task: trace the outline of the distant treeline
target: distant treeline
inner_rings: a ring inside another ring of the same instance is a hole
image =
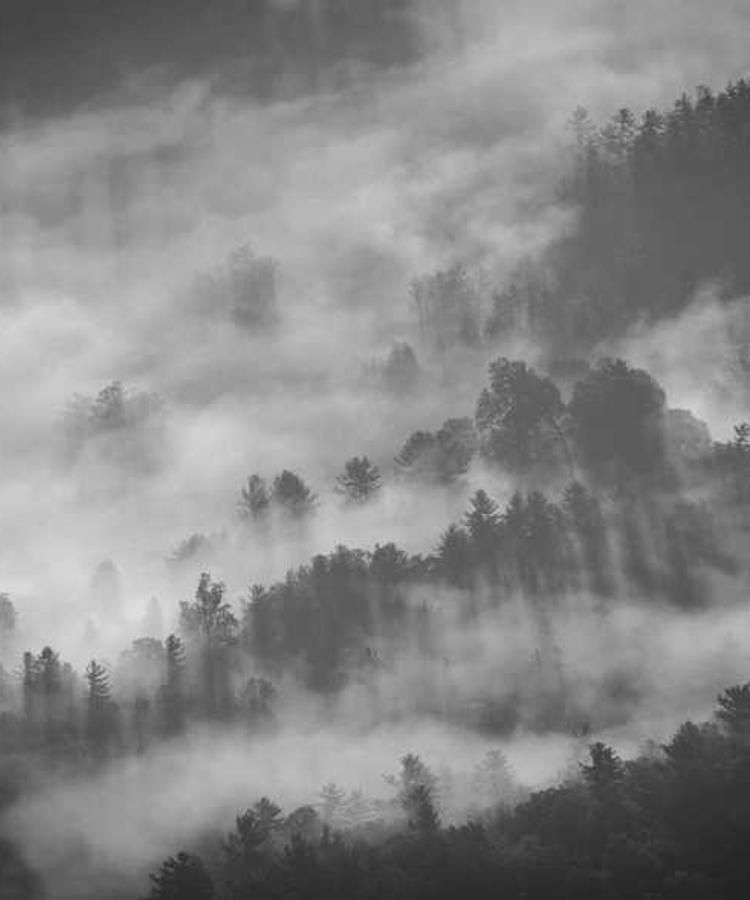
[[[638,120],[632,111],[623,107],[603,129],[594,126],[583,109],[577,110],[572,123],[576,141],[575,167],[563,185],[560,199],[580,211],[575,232],[556,244],[538,264],[527,267],[495,298],[495,310],[488,326],[491,333],[511,322],[521,322],[555,349],[590,348],[600,340],[620,335],[638,321],[652,321],[679,313],[693,300],[697,289],[710,283],[722,299],[745,296],[750,290],[750,215],[750,82],[742,78],[717,94],[702,86],[693,97],[684,95],[668,110],[649,109]]]

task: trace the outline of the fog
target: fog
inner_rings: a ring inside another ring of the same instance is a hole
[[[257,95],[227,87],[221,58],[197,71],[129,82],[64,112],[31,117],[14,108],[0,134],[0,421],[0,590],[9,592],[19,613],[16,643],[2,665],[14,671],[23,650],[51,644],[79,667],[94,654],[112,662],[142,632],[149,601],[158,597],[165,635],[175,627],[178,601],[191,598],[201,570],[225,581],[230,602],[340,544],[369,549],[392,540],[410,553],[429,553],[478,487],[506,502],[515,485],[477,463],[457,486],[427,488],[398,480],[392,459],[413,430],[436,429],[449,417],[472,416],[489,360],[502,354],[543,361],[544,350],[519,333],[473,353],[435,351],[422,336],[409,285],[412,279],[461,262],[481,284],[499,284],[520,264],[575,228],[575,214],[556,201],[556,185],[570,163],[571,137],[566,124],[579,104],[604,117],[625,104],[639,111],[671,100],[700,83],[720,88],[747,68],[750,10],[740,1],[698,2],[514,2],[413,0],[408,16],[419,49],[398,64],[350,66],[321,78],[315,89]],[[529,716],[503,747],[524,786],[546,785],[581,755],[583,742],[571,735],[537,736],[534,712],[540,697],[556,704],[556,690],[577,698],[570,715],[630,754],[687,717],[706,715],[719,689],[743,677],[750,632],[738,582],[717,577],[710,584],[719,606],[691,617],[651,609],[633,595],[619,610],[602,613],[586,595],[542,613],[548,624],[512,605],[469,624],[456,621],[449,590],[410,598],[441,611],[441,629],[429,654],[411,647],[369,685],[351,686],[329,707],[284,686],[278,729],[251,741],[233,731],[201,732],[67,782],[48,777],[5,814],[6,829],[49,882],[50,896],[101,896],[116,879],[136,886],[156,860],[212,827],[229,828],[236,813],[263,794],[290,808],[311,801],[326,780],[377,795],[402,754],[417,752],[431,765],[469,771],[498,740],[433,717],[431,704],[468,705],[489,683],[516,697]],[[672,407],[690,408],[723,440],[748,407],[732,363],[732,337],[747,326],[744,300],[727,307],[707,300],[717,288],[710,284],[680,320],[645,326],[600,350],[649,369],[667,389]],[[158,395],[163,405],[155,430],[116,452],[92,440],[72,458],[66,456],[65,412],[76,395],[92,398],[114,380],[133,392]],[[263,537],[237,522],[238,491],[252,472],[270,479],[284,468],[299,472],[320,497],[314,519],[296,532],[278,523]],[[232,253],[243,247],[276,262],[276,321],[259,330],[238,326],[222,298]],[[345,459],[365,454],[382,468],[385,484],[378,498],[362,509],[347,506],[333,490]],[[401,340],[415,347],[420,378],[411,390],[386,390],[372,374]],[[120,607],[106,614],[92,597],[91,576],[103,560],[112,559],[123,577]],[[210,537],[213,547],[175,569],[165,559],[194,532]],[[71,852],[80,854],[78,873],[56,880]],[[284,11],[305,4],[278,1]]]

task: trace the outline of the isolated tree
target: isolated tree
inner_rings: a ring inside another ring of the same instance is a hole
[[[66,459],[71,463],[88,447],[95,448],[97,453],[121,465],[139,468],[152,468],[159,460],[163,446],[164,406],[158,395],[125,388],[121,381],[113,381],[102,389],[94,398],[77,395],[69,402],[63,416]]]
[[[264,479],[256,473],[248,477],[247,483],[241,490],[238,506],[238,513],[241,519],[250,519],[258,521],[264,517],[270,509],[271,499],[271,494]]]
[[[157,873],[150,876],[152,884],[151,890],[146,900],[213,900],[215,895],[212,881],[201,859],[195,855],[182,852],[175,857],[169,857],[162,864]]]
[[[344,473],[337,477],[338,490],[344,494],[350,500],[357,503],[363,503],[370,499],[381,487],[382,479],[379,469],[366,457],[353,457],[345,463]]]
[[[439,827],[439,816],[437,810],[437,778],[429,767],[415,754],[409,753],[400,759],[400,772],[396,775],[386,776],[386,780],[396,791],[396,802],[406,817],[410,828],[420,834],[427,835],[435,833]]]
[[[295,518],[301,518],[310,514],[315,508],[318,498],[299,476],[289,470],[285,470],[273,480],[272,501],[278,508]]]
[[[114,736],[114,720],[115,712],[111,696],[109,681],[109,676],[105,668],[95,660],[91,660],[86,669],[86,678],[88,685],[88,690],[86,720],[86,736],[96,756],[103,754]]]
[[[319,804],[321,816],[324,822],[330,825],[336,825],[340,820],[347,793],[340,786],[333,782],[328,782],[321,789],[319,796]]]

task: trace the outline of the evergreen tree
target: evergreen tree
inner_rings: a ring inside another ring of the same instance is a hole
[[[311,513],[317,503],[318,498],[298,475],[288,470],[285,470],[273,480],[272,501],[280,509],[294,518],[303,518]]]
[[[270,511],[271,495],[264,479],[256,473],[249,477],[246,486],[242,487],[238,507],[238,512],[241,519],[260,520]]]
[[[750,682],[744,684],[733,686],[725,690],[718,698],[719,708],[715,715],[731,735],[747,740],[750,736]]]
[[[475,557],[480,565],[491,572],[495,570],[501,534],[501,518],[498,506],[487,494],[484,490],[480,489],[471,498],[471,508],[464,517],[464,524],[469,536]]]
[[[201,859],[195,855],[182,852],[175,857],[167,858],[156,873],[150,876],[152,884],[151,890],[146,900],[212,900],[215,896],[213,883]]]
[[[329,825],[336,826],[340,821],[346,797],[346,793],[340,786],[333,782],[328,782],[322,788],[319,795],[319,804],[321,816],[324,822]]]
[[[367,457],[353,457],[345,463],[344,473],[337,477],[338,490],[346,495],[349,500],[359,503],[363,503],[370,499],[381,487],[382,479],[380,472],[377,467],[373,465]]]
[[[86,668],[86,678],[88,685],[87,712],[86,717],[86,736],[95,755],[101,755],[105,753],[114,735],[114,717],[115,711],[112,702],[109,681],[109,676],[105,668],[93,659]]]
[[[437,557],[440,571],[449,583],[460,588],[466,588],[470,586],[472,578],[472,568],[474,559],[470,537],[466,530],[453,523],[442,535],[437,550]]]

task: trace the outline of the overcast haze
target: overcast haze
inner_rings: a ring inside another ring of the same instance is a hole
[[[460,518],[478,487],[505,505],[517,485],[510,475],[477,458],[458,482],[429,488],[398,477],[393,459],[412,431],[437,430],[446,419],[473,416],[491,359],[504,355],[544,367],[550,352],[527,331],[510,330],[491,346],[437,350],[425,340],[410,291],[412,280],[461,263],[470,273],[485,314],[499,285],[577,227],[576,210],[560,200],[559,184],[573,164],[572,112],[581,105],[599,122],[626,105],[639,115],[705,83],[718,91],[750,70],[750,5],[741,0],[628,2],[617,0],[391,0],[382,4],[293,0],[158,0],[131,2],[3,0],[0,27],[0,592],[8,592],[18,612],[17,634],[2,668],[17,672],[22,651],[50,644],[82,671],[92,654],[115,666],[118,654],[145,631],[151,598],[159,598],[161,639],[177,627],[178,602],[191,599],[201,570],[225,582],[231,603],[340,544],[368,549],[392,541],[413,555],[433,553],[444,530]],[[632,755],[646,737],[664,738],[685,717],[707,714],[718,688],[747,676],[747,615],[736,607],[747,580],[730,570],[709,577],[706,592],[728,606],[685,621],[681,612],[650,609],[630,587],[622,610],[605,617],[587,591],[547,612],[492,611],[468,626],[453,614],[450,589],[409,588],[407,602],[449,609],[430,652],[413,645],[367,689],[351,687],[320,708],[284,675],[279,732],[246,746],[234,731],[196,727],[184,741],[43,787],[4,813],[28,860],[51,884],[73,841],[91,855],[85,889],[104,897],[116,878],[135,891],[154,862],[211,826],[223,825],[263,792],[290,806],[308,801],[331,778],[375,793],[402,753],[417,751],[433,764],[468,771],[498,740],[425,715],[420,703],[439,680],[451,704],[468,706],[490,684],[513,684],[514,696],[551,695],[556,678],[577,698],[572,707]],[[634,325],[592,349],[592,359],[615,354],[650,371],[666,389],[669,406],[692,410],[720,441],[749,413],[727,350],[750,334],[745,297],[726,305],[710,281],[696,291],[676,318]],[[114,381],[160,410],[117,449],[92,440],[71,454],[66,426],[77,396],[92,399]],[[315,517],[301,526],[273,520],[263,535],[237,522],[239,491],[252,472],[271,480],[284,468],[299,473],[319,496]],[[276,309],[267,327],[241,327],[225,303],[233,258],[242,247],[275,262]],[[536,735],[532,712],[503,743],[523,785],[548,785],[583,746],[577,735]],[[372,503],[352,508],[334,490],[345,460],[365,454],[382,469],[384,486]],[[421,374],[410,390],[384,388],[379,373],[396,344],[414,347]],[[92,578],[102,561],[113,560],[122,581],[116,607],[102,608]],[[199,532],[211,541],[181,567],[166,563],[182,541]],[[610,685],[624,672],[641,678],[634,694],[611,702]],[[558,670],[533,673],[546,627]],[[98,835],[86,818],[92,807],[120,827]],[[69,880],[49,896],[68,898],[85,888]],[[158,799],[158,815],[147,809],[137,791]]]

